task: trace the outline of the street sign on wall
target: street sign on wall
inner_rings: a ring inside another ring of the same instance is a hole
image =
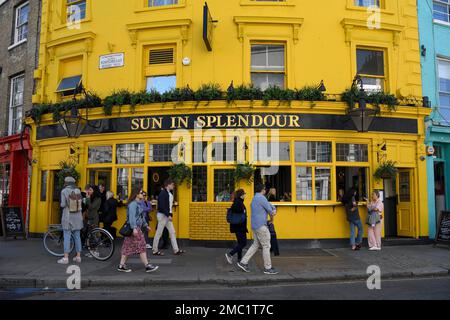
[[[112,68],[123,67],[124,65],[124,53],[114,53],[116,54],[101,55],[99,61],[99,69],[107,69]]]

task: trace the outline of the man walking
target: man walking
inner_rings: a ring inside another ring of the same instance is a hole
[[[270,218],[269,224],[273,222],[273,216],[275,215],[276,211],[275,207],[269,203],[265,196],[266,192],[265,186],[261,184],[256,186],[256,193],[251,204],[251,225],[253,232],[254,240],[252,245],[242,259],[242,260],[236,264],[245,272],[250,272],[248,265],[249,261],[257,251],[260,246],[262,247],[262,252],[264,264],[264,274],[274,275],[279,273],[272,267],[270,253],[270,242],[271,238],[269,230],[267,226],[267,217],[269,214]]]

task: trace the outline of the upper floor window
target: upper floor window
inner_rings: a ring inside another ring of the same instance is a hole
[[[28,33],[28,29],[29,9],[29,3],[27,2],[23,4],[16,8],[15,17],[14,40],[14,44],[19,42],[26,41]]]
[[[148,52],[148,57],[145,74],[146,74],[146,90],[149,91],[154,90],[160,93],[163,93],[176,87],[176,76],[175,53],[175,47],[166,47],[164,48],[152,48],[146,52]]]
[[[355,6],[366,7],[376,7],[380,8],[380,1],[382,0],[354,0],[355,4]]]
[[[67,0],[67,20],[68,22],[72,22],[76,21],[83,20],[86,18],[86,0]]]
[[[433,3],[433,17],[436,21],[437,20],[445,22],[450,23],[450,0],[434,0]]]
[[[251,80],[253,85],[263,90],[267,89],[270,86],[277,86],[281,88],[285,87],[285,45],[269,44],[253,44],[251,47]]]
[[[357,74],[359,74],[363,81],[365,91],[384,91],[386,78],[385,73],[384,52],[380,50],[357,49]]]
[[[24,82],[25,78],[23,73],[20,75],[15,77],[11,79],[11,94],[10,99],[9,122],[9,134],[15,134],[20,132],[22,125],[23,110],[24,98]]]
[[[443,60],[439,59],[438,62],[439,84],[439,98],[440,104],[439,112],[444,121],[450,126],[450,60]]]
[[[174,5],[178,4],[178,0],[148,0],[148,6],[151,7],[163,6],[170,5]]]

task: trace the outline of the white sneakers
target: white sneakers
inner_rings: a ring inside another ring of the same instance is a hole
[[[146,248],[148,249],[152,249],[152,246],[150,244],[146,244]]]
[[[73,259],[73,261],[77,263],[81,263],[81,257],[75,256]]]
[[[233,264],[233,260],[232,256],[227,253],[225,253],[225,257],[228,263],[228,264],[232,265]]]
[[[64,257],[60,259],[56,262],[59,264],[67,264],[69,263],[69,259]]]
[[[378,247],[375,246],[370,248],[367,250],[374,251],[381,251],[381,249],[382,248]]]

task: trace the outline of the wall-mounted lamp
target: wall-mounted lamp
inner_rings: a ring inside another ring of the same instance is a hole
[[[347,113],[350,117],[354,124],[358,132],[367,132],[369,129],[373,121],[376,114],[376,110],[367,107],[367,103],[365,97],[365,93],[363,81],[360,75],[356,75],[354,79],[352,84],[352,88],[358,85],[360,86],[359,90],[358,107],[354,107],[350,109]]]
[[[326,86],[325,88],[324,82],[322,79],[318,87],[318,89],[319,91],[324,92],[326,91]]]
[[[421,45],[421,55],[424,57],[426,57],[427,48],[423,45]]]
[[[425,96],[421,99],[423,99],[423,106],[429,108],[431,107],[431,102],[428,96]]]

